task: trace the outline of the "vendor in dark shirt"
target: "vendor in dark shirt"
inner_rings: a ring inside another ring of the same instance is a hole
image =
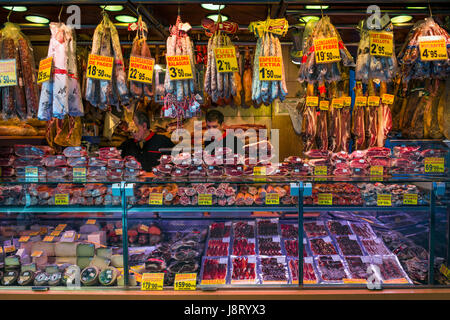
[[[165,136],[157,134],[150,130],[150,122],[147,115],[142,112],[137,112],[133,118],[138,130],[132,134],[134,139],[128,139],[119,147],[122,157],[129,156],[133,156],[141,163],[143,170],[150,172],[154,166],[157,166],[162,153],[159,149],[164,148],[173,148],[174,144],[170,139]]]
[[[223,128],[224,122],[224,115],[220,111],[216,110],[211,110],[206,113],[206,118],[205,116],[207,130],[214,131],[212,130],[217,130],[221,133],[221,137],[217,139],[217,137],[212,137],[209,141],[206,137],[204,140],[204,146],[205,148],[212,144],[208,149],[211,150],[211,154],[214,154],[214,149],[217,147],[228,147],[232,148],[233,153],[243,154],[243,144],[241,140],[236,137],[233,133],[228,132]]]

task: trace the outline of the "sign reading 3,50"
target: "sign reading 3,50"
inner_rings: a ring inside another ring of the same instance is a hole
[[[169,70],[169,75],[171,80],[178,80],[189,79],[193,78],[193,74],[192,69],[191,62],[188,55],[182,55],[178,56],[166,56],[167,63],[167,67]]]
[[[108,81],[112,79],[112,73],[114,58],[112,57],[103,56],[92,54],[89,55],[87,70],[87,78],[93,78],[103,80],[108,80]]]

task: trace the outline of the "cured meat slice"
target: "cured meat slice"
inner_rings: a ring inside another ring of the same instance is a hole
[[[42,165],[46,166],[47,167],[54,167],[65,166],[67,165],[67,161],[65,156],[61,155],[56,155],[52,156],[46,156],[42,161]]]
[[[15,154],[19,157],[36,158],[41,158],[45,156],[53,153],[53,151],[50,147],[46,146],[42,146],[22,145],[16,145],[15,144],[14,149]]]
[[[372,147],[374,148],[369,148],[366,153],[366,156],[369,157],[390,157],[391,153],[391,151],[389,148],[381,147]]]
[[[107,165],[109,168],[118,169],[122,169],[124,166],[124,161],[122,159],[118,158],[119,159],[108,159],[107,164]]]
[[[89,157],[88,166],[93,167],[100,167],[107,166],[107,160],[97,157]]]
[[[120,158],[121,156],[121,151],[114,147],[107,147],[105,148],[100,148],[99,151],[99,156],[101,159],[105,159]]]
[[[63,153],[66,157],[70,158],[71,157],[87,157],[87,153],[85,148],[83,147],[68,147],[64,149]]]
[[[72,157],[67,159],[67,165],[71,167],[86,167],[87,165],[87,158],[85,157]]]

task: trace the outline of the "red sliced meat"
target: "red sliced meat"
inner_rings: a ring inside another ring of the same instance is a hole
[[[391,167],[391,159],[388,157],[369,157],[369,162],[370,166],[382,166],[387,168]]]
[[[365,159],[366,157],[366,151],[362,150],[357,150],[353,152],[349,155],[349,159],[351,160],[356,159]]]
[[[114,169],[122,169],[124,166],[124,161],[122,159],[118,158],[114,158],[112,159],[108,159],[107,164],[108,167]]]
[[[333,171],[333,175],[338,176],[350,176],[352,174],[352,170],[349,168],[338,168]]]
[[[425,158],[426,157],[445,157],[448,151],[444,149],[427,149],[421,152],[421,157]]]
[[[64,149],[63,154],[67,157],[86,157],[87,155],[86,149],[83,147],[79,147],[68,147]]]
[[[87,158],[85,157],[72,157],[67,159],[67,165],[71,167],[86,167],[87,165]]]
[[[121,178],[123,174],[123,170],[121,169],[116,169],[108,168],[107,173],[109,178]]]
[[[181,167],[183,166],[176,165],[173,169],[171,175],[177,177],[185,177],[189,175],[189,168]]]
[[[87,176],[90,177],[106,177],[108,173],[108,172],[107,168],[103,166],[104,167],[88,167]]]
[[[57,178],[68,177],[72,176],[73,170],[72,168],[66,167],[48,167],[47,170],[47,178]]]
[[[206,172],[208,176],[218,177],[223,175],[223,168],[218,166],[207,166],[206,168]]]
[[[372,147],[367,150],[366,155],[368,157],[390,157],[391,153],[391,151],[389,148],[381,147]]]
[[[306,156],[310,158],[325,158],[329,157],[330,153],[331,152],[327,150],[313,149],[306,152],[305,153]]]
[[[225,168],[225,174],[229,176],[240,176],[244,174],[243,166],[228,166],[226,167]]]
[[[89,157],[88,164],[88,166],[93,167],[100,167],[107,166],[108,163],[107,160],[103,159],[99,157]]]
[[[160,164],[165,165],[163,164],[168,164],[172,162],[172,158],[171,155],[162,155],[160,158]]]
[[[124,163],[125,167],[131,169],[140,170],[142,167],[139,161],[136,160],[135,157],[131,156],[128,156],[124,158]]]
[[[46,166],[47,167],[56,167],[65,166],[67,165],[67,161],[65,156],[61,155],[48,155],[50,156],[46,156],[42,161],[42,165]]]
[[[49,155],[53,153],[53,151],[50,147],[46,146],[21,145],[15,145],[14,147],[14,151],[16,155],[20,157],[35,158],[42,158],[47,155]]]
[[[349,165],[351,168],[355,168],[364,169],[368,167],[369,167],[369,165],[368,161],[362,158],[358,159],[355,159],[350,161]]]
[[[20,157],[15,159],[14,164],[13,166],[16,168],[30,166],[41,166],[42,164],[42,159],[38,158],[28,158]]]
[[[99,157],[103,159],[121,158],[121,151],[114,147],[106,147],[104,148],[100,148],[99,151]]]

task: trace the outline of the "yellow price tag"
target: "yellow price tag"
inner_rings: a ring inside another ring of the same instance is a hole
[[[390,206],[392,205],[391,200],[391,194],[378,194],[377,197],[377,206]]]
[[[315,59],[316,63],[328,63],[337,62],[341,60],[339,49],[339,45],[337,37],[330,37],[332,38],[315,39],[314,41]]]
[[[12,246],[5,246],[4,249],[5,249],[5,253],[10,253],[15,251],[16,249],[15,245],[10,245]]]
[[[13,86],[17,85],[16,64],[16,60],[14,59],[8,59],[6,60],[0,60],[0,87],[9,86]]]
[[[25,176],[28,177],[38,177],[38,168],[36,167],[26,167],[25,170]]]
[[[38,73],[37,83],[40,83],[48,81],[51,79],[51,75],[52,63],[53,57],[47,57],[49,58],[42,59],[39,64],[39,68]]]
[[[444,173],[444,158],[428,157],[426,157],[424,162],[425,170],[426,173]]]
[[[351,105],[352,98],[350,97],[344,97],[343,99],[344,103],[343,106],[346,107],[350,107]]]
[[[315,167],[314,168],[314,175],[320,176],[325,175],[329,174],[328,173],[327,170],[327,166],[317,166]]]
[[[161,193],[150,193],[149,198],[149,204],[152,205],[162,205],[163,203],[163,194]]]
[[[318,204],[321,205],[332,205],[332,194],[325,194],[321,193],[323,194],[318,194]]]
[[[54,196],[55,201],[55,205],[68,205],[69,203],[69,195],[67,194],[55,194],[55,198]]]
[[[32,252],[31,257],[36,257],[36,258],[41,256],[43,253],[43,251],[33,251],[33,254]]]
[[[419,43],[420,55],[422,61],[444,60],[448,59],[447,49],[445,37],[441,36],[422,36],[418,38]]]
[[[73,170],[73,178],[85,178],[86,176],[86,168],[82,167],[74,167]]]
[[[178,56],[167,56],[166,59],[167,63],[167,67],[169,70],[169,75],[171,80],[180,80],[193,78],[193,73],[192,69],[191,62],[188,55],[182,55]]]
[[[86,77],[91,78],[103,80],[108,80],[108,81],[112,79],[112,73],[114,61],[113,57],[102,56],[93,54],[89,54],[87,69],[86,73]]]
[[[418,203],[418,195],[416,194],[404,194],[403,197],[403,204],[406,205],[417,205]]]
[[[332,108],[334,109],[338,109],[343,107],[344,105],[344,98],[336,98],[332,99]]]
[[[198,205],[212,205],[212,195],[210,194],[199,194],[198,197]]]
[[[96,219],[90,219],[86,221],[86,225],[94,225],[96,223]]]
[[[37,231],[31,233],[28,235],[32,236],[36,236],[40,233]]]
[[[58,237],[61,233],[61,231],[57,230],[53,231],[50,235],[51,236]]]
[[[393,34],[388,32],[377,32],[369,31],[369,37],[370,55],[377,56],[384,56],[391,57],[393,54]]]
[[[259,77],[260,81],[280,81],[282,78],[282,57],[274,56],[269,56],[265,57],[259,57]]]
[[[217,71],[218,73],[233,72],[237,72],[238,70],[238,65],[236,55],[235,46],[230,46],[232,47],[228,47],[216,48],[214,50],[215,58]]]
[[[280,201],[279,200],[279,194],[277,193],[267,193],[266,196],[265,201],[266,205],[279,205]]]
[[[115,229],[114,232],[115,230],[115,234],[119,236],[123,234],[123,230],[121,229]]]
[[[145,273],[142,275],[141,290],[147,291],[158,290],[163,290],[164,277],[165,273]]]
[[[450,279],[450,270],[443,264],[442,264],[439,270],[441,273],[449,279]]]
[[[388,94],[383,94],[381,99],[383,104],[389,104],[389,105],[393,104],[394,100],[394,95]]]
[[[319,97],[317,96],[307,96],[306,101],[306,106],[310,107],[314,107],[319,105]]]
[[[376,96],[369,96],[368,99],[368,104],[370,107],[374,107],[379,106],[380,102],[380,97]]]
[[[174,286],[174,290],[196,290],[197,274],[195,273],[190,273],[186,274],[176,274],[175,277]]]
[[[44,237],[43,241],[46,242],[52,242],[54,240],[54,236],[47,236],[45,237]]]
[[[363,96],[359,96],[355,98],[355,105],[358,107],[365,107],[367,104],[367,97]]]
[[[328,111],[329,109],[329,101],[325,100],[321,100],[319,105],[319,109],[324,111]]]
[[[253,175],[258,176],[265,176],[266,174],[266,167],[261,167],[257,166],[253,168]]]
[[[55,229],[55,230],[60,231],[64,230],[67,226],[67,224],[59,224]]]
[[[155,60],[152,58],[145,58],[133,56],[130,56],[130,60],[128,76],[128,80],[152,84],[153,80],[153,75]]]
[[[30,237],[31,236],[22,236],[19,238],[19,242],[20,242],[24,243],[29,241]]]
[[[371,166],[370,169],[370,175],[379,176],[383,176],[384,172],[384,167],[382,166]]]

